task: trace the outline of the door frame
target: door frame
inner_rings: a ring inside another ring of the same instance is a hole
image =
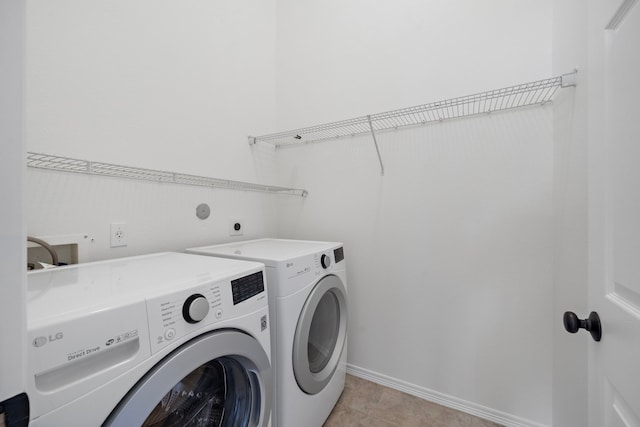
[[[0,139],[2,143],[2,154],[0,158],[0,180],[3,184],[0,193],[3,207],[0,211],[0,284],[0,301],[4,301],[0,315],[0,338],[2,342],[12,344],[0,346],[0,379],[0,402],[24,392],[27,386],[24,375],[27,345],[26,320],[26,236],[24,216],[24,195],[25,153],[24,145],[25,129],[25,102],[24,91],[26,50],[25,46],[26,8],[25,2],[21,0],[0,1],[0,62],[2,66],[0,86]]]

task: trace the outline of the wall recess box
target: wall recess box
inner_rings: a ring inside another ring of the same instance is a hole
[[[57,253],[60,264],[77,264],[82,262],[86,262],[89,251],[89,245],[93,242],[93,238],[86,234],[72,234],[70,235],[43,235],[33,236],[44,241],[53,246]],[[27,262],[31,264],[40,269],[39,262],[51,263],[51,256],[46,249],[35,243],[31,242],[27,242]]]

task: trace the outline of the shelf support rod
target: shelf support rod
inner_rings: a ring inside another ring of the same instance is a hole
[[[371,133],[376,150],[380,165],[381,172],[381,176],[384,176],[384,168],[376,138],[370,115],[368,115],[367,118],[369,125]]]

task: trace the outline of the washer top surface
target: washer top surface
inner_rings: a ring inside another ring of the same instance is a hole
[[[119,305],[123,305],[221,280],[254,271],[263,268],[261,264],[252,262],[168,252],[148,255],[73,265],[52,269],[32,271],[27,274],[27,324],[32,325],[53,318],[59,319],[109,309]]]
[[[335,242],[307,241],[297,240],[273,239],[258,239],[253,240],[194,248],[187,249],[187,252],[206,255],[214,255],[247,259],[262,262],[271,266],[275,263],[290,260],[302,256],[309,255],[337,248],[343,243]]]

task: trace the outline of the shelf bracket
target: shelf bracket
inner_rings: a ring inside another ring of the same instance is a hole
[[[381,172],[381,176],[384,176],[384,166],[382,161],[381,156],[377,142],[374,129],[372,123],[370,114],[369,116],[368,114],[367,119],[369,124],[370,130],[376,150],[380,165]]]
[[[574,72],[561,75],[561,88],[571,87],[572,86],[576,86],[577,84],[577,68]]]

